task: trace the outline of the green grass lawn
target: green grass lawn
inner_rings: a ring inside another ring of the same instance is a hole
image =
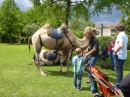
[[[77,90],[73,88],[73,73],[66,73],[62,75],[58,73],[59,69],[59,65],[55,66],[42,66],[43,70],[49,75],[46,77],[42,77],[39,71],[36,66],[32,65],[27,65],[32,61],[33,53],[33,48],[31,45],[31,50],[29,54],[28,46],[27,45],[23,45],[13,44],[14,45],[6,44],[0,44],[0,97],[93,97],[92,93],[90,91],[90,84],[87,84],[85,83],[87,78],[87,72],[84,72],[83,75],[82,85],[83,89],[81,91],[77,91]],[[115,73],[114,71],[103,69],[99,69],[108,75],[109,77],[110,82],[114,83],[115,81]],[[124,76],[125,76],[129,73],[130,69],[130,60],[129,54],[130,56],[130,51],[128,51],[128,58],[125,62],[124,69]],[[105,62],[101,61],[103,60],[98,60],[97,65],[98,68],[100,68],[99,65]],[[66,71],[66,67],[64,66],[63,65],[63,69],[64,73]],[[70,65],[70,71],[73,68],[71,64]],[[106,63],[109,63],[110,60],[108,58]]]

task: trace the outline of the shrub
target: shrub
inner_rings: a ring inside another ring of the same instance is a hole
[[[127,49],[130,50],[130,35],[128,35],[128,45]]]
[[[83,38],[84,34],[84,33],[85,32],[81,31],[72,30],[72,32],[75,36],[79,38]]]
[[[100,36],[102,37],[98,37],[99,45],[100,47],[107,46],[108,46],[111,38],[110,36]]]
[[[98,37],[99,45],[100,47],[107,46],[108,46],[111,38],[111,36],[100,36],[102,37]],[[129,41],[130,35],[128,35],[128,45],[127,50],[130,50],[130,39]],[[116,36],[115,39],[116,41]]]
[[[28,44],[28,37],[19,37],[18,43],[19,42],[21,44]]]

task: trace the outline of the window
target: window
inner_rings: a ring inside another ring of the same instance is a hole
[[[111,29],[111,33],[116,33],[116,30],[115,29]]]

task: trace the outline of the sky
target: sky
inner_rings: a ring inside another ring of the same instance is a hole
[[[118,23],[119,20],[121,15],[121,11],[117,10],[115,9],[117,8],[113,8],[112,10],[112,14],[105,14],[107,15],[100,14],[100,16],[95,15],[97,16],[92,16],[91,20],[95,22],[101,22],[99,23],[104,22],[113,22]]]
[[[119,21],[121,14],[121,12],[117,10],[114,8],[113,7],[112,14],[110,15],[106,14],[108,15],[104,15],[100,14],[99,16],[96,15],[91,17],[90,20],[91,20],[96,23],[101,22],[99,23],[109,22],[113,22],[117,23]],[[28,8],[32,6],[28,0],[14,0],[20,8],[22,11],[26,11]],[[0,0],[0,5],[1,5],[4,0]]]

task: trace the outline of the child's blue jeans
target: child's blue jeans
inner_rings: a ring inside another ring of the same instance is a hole
[[[81,84],[82,78],[82,74],[74,74],[74,87],[78,89],[81,89]]]

